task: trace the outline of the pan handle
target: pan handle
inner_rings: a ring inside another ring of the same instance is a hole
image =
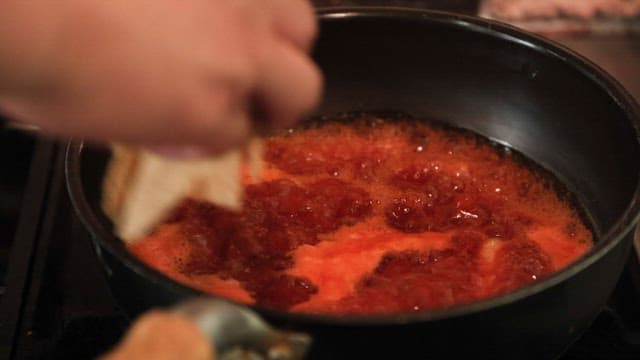
[[[311,342],[311,338],[307,334],[277,330],[270,326],[254,312],[247,308],[220,299],[204,298],[196,298],[179,304],[168,311],[154,311],[144,315],[135,322],[124,339],[116,348],[106,355],[102,360],[120,360],[137,358],[187,358],[227,360],[253,359],[276,360],[295,360],[303,358]]]
[[[205,334],[215,346],[218,359],[230,360],[235,359],[254,359],[246,353],[251,353],[259,359],[280,360],[293,360],[302,359],[311,343],[311,337],[304,333],[276,330],[269,325],[256,313],[245,307],[239,306],[224,300],[208,298],[197,298],[180,304],[174,308],[175,312],[186,317],[198,325],[199,329]]]

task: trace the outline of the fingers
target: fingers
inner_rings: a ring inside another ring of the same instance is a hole
[[[243,97],[229,88],[225,89],[218,86],[211,86],[208,90],[191,94],[187,100],[186,111],[178,112],[166,121],[171,125],[171,129],[165,129],[158,134],[162,136],[157,144],[165,145],[170,144],[174,145],[173,152],[180,155],[215,154],[242,145],[249,136],[251,125],[250,115],[243,101],[237,101]]]
[[[0,110],[13,118],[39,126],[50,135],[58,137],[78,136],[92,142],[114,141],[142,145],[168,156],[188,158],[220,153],[243,144],[250,134],[251,121],[245,105],[235,100],[242,97],[223,86],[210,86],[205,90],[199,89],[195,91],[171,93],[156,92],[147,101],[131,96],[132,101],[116,101],[123,98],[117,94],[103,95],[104,102],[89,102],[82,98],[76,99],[58,99],[52,102],[42,101],[7,101],[0,99]],[[75,101],[85,102],[94,106],[73,106]],[[156,99],[164,99],[155,103]]]
[[[262,0],[267,2],[274,22],[275,29],[279,36],[289,41],[294,45],[305,51],[309,51],[317,34],[318,26],[313,7],[309,1],[305,0]]]
[[[127,332],[123,340],[99,359],[104,360],[149,359],[181,359],[214,360],[214,349],[206,337],[196,324],[180,316],[171,313],[156,311],[151,311],[138,318]]]
[[[200,145],[201,149],[210,153],[220,153],[244,144],[249,137],[250,133],[251,123],[250,116],[244,107],[234,112],[228,113],[222,121],[213,122],[213,126],[201,133],[194,136],[196,144]]]
[[[306,0],[265,0],[264,5],[268,9],[271,20],[273,41],[262,47],[262,56],[259,56],[257,87],[252,99],[253,103],[254,126],[260,129],[288,126],[292,124],[314,108],[318,103],[322,86],[322,78],[319,70],[307,55],[317,35],[317,22],[313,8],[310,2]]]
[[[264,48],[265,54],[260,57],[258,77],[254,98],[264,117],[262,125],[268,127],[283,127],[291,125],[310,112],[318,103],[321,95],[322,81],[321,73],[317,67],[307,55],[288,43],[275,41]]]
[[[133,142],[148,146],[171,146],[182,149],[186,153],[219,153],[242,144],[249,135],[251,122],[245,106],[245,88],[237,84],[237,79],[223,76],[213,76],[213,78],[199,78],[182,85],[167,86],[151,93],[150,99],[134,101],[121,109],[125,112],[121,118],[131,120],[121,124],[122,133],[111,136],[127,142]],[[101,107],[105,108],[117,101],[117,97]],[[141,92],[144,90],[137,90],[133,93]],[[141,106],[142,111],[135,106]],[[160,107],[154,108],[157,103]]]

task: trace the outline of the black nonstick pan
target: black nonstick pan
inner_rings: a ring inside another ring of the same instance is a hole
[[[328,9],[320,12],[321,32],[313,55],[326,75],[326,93],[318,114],[389,110],[445,122],[474,131],[517,150],[556,175],[572,191],[591,218],[597,235],[595,247],[582,259],[549,278],[506,295],[449,309],[392,316],[346,317],[305,315],[251,308],[274,327],[307,333],[313,341],[307,359],[361,358],[411,358],[430,359],[459,356],[519,359],[545,359],[557,357],[591,324],[609,296],[625,264],[640,211],[640,152],[639,109],[633,99],[606,73],[579,56],[551,42],[504,25],[480,19],[444,13],[400,9],[358,8],[354,9]],[[139,262],[110,231],[110,224],[100,209],[101,181],[109,154],[103,150],[84,147],[80,141],[69,144],[66,166],[68,185],[74,206],[90,233],[105,268],[113,292],[123,308],[134,315],[153,307],[171,305],[202,293],[175,282]]]

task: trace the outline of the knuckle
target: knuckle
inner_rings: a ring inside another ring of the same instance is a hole
[[[318,25],[313,7],[308,1],[304,0],[298,0],[297,2],[299,3],[298,10],[294,17],[298,23],[299,35],[301,37],[305,47],[310,47],[311,43],[314,41],[318,33]]]
[[[316,107],[320,101],[324,82],[322,75],[318,67],[313,63],[309,59],[307,74],[305,78],[303,83],[306,88],[303,97],[301,97],[301,103],[302,111],[305,112],[309,111]]]

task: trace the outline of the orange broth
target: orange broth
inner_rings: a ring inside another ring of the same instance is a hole
[[[141,260],[176,280],[204,291],[246,303],[295,312],[342,314],[400,313],[448,307],[505,293],[546,277],[576,260],[592,247],[592,233],[568,201],[555,190],[554,181],[509,151],[470,133],[408,120],[393,121],[365,116],[352,122],[331,121],[268,138],[265,145],[265,169],[260,179],[252,179],[245,170],[245,195],[243,213],[235,213],[187,198],[167,220],[146,237],[128,247]]]

